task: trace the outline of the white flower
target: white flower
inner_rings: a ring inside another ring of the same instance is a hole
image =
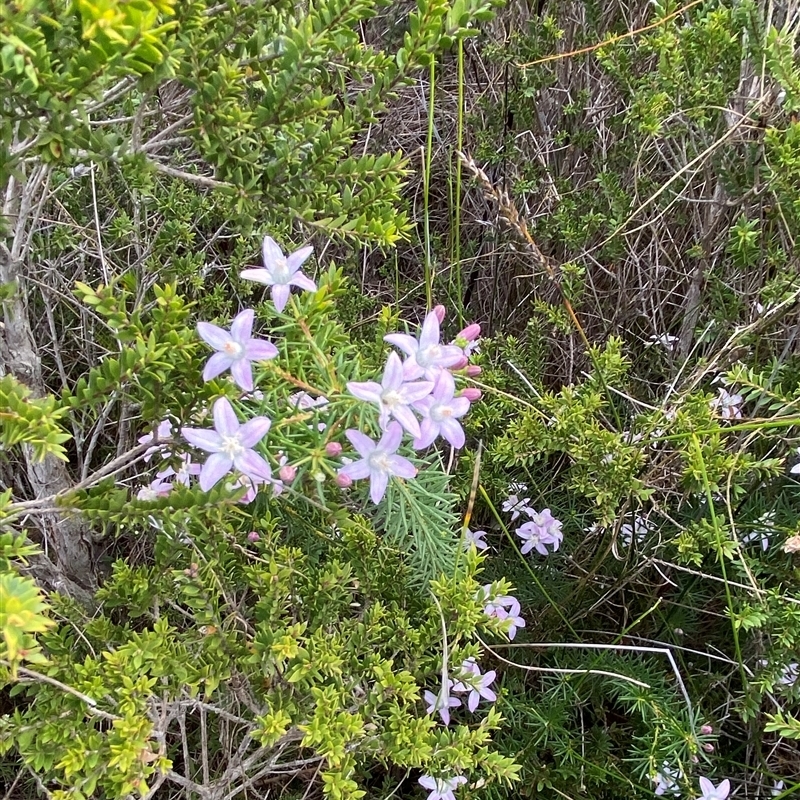
[[[660,771],[653,776],[652,780],[657,784],[654,790],[655,795],[662,796],[668,792],[676,796],[680,796],[680,790],[678,782],[683,776],[682,772],[678,769],[671,767],[667,761],[664,761]]]
[[[717,787],[708,779],[704,777],[699,778],[702,795],[696,800],[726,800],[730,791],[730,781],[727,779],[723,780]]]
[[[722,419],[739,419],[742,417],[741,406],[744,401],[743,397],[738,394],[731,394],[724,387],[719,387],[718,392],[718,397],[711,400],[710,405],[711,409],[717,411]]]
[[[775,780],[773,788],[771,791],[771,795],[774,797],[778,797],[783,793],[784,789],[784,780]]]
[[[455,776],[449,779],[437,778],[426,775],[419,778],[419,782],[422,786],[430,791],[428,800],[455,800],[454,791],[462,784],[466,783],[467,779],[463,776]]]
[[[761,547],[764,552],[768,551],[770,540],[768,535],[768,531],[759,527],[741,537],[740,540],[743,544],[747,544],[755,542],[760,542]],[[762,526],[769,529],[773,528],[775,514],[773,510],[762,515],[756,522],[756,526]]]
[[[663,347],[668,352],[673,352],[676,346],[679,341],[679,337],[665,333],[665,334],[656,335],[656,334],[650,336],[646,346],[651,346],[657,344]]]
[[[291,287],[295,286],[307,291],[316,291],[316,284],[299,270],[301,266],[311,254],[313,250],[311,246],[304,247],[287,256],[284,255],[279,245],[270,236],[265,236],[262,245],[262,252],[264,264],[263,268],[246,269],[239,275],[242,279],[254,281],[271,287],[271,294],[273,302],[278,312],[283,311],[291,291]]]
[[[509,498],[502,503],[502,511],[512,514],[512,521],[516,520],[520,514],[528,509],[530,501],[530,497],[519,497],[528,491],[527,484],[516,482],[509,485]]]
[[[642,544],[647,535],[652,531],[652,527],[648,521],[640,515],[636,515],[633,524],[625,523],[620,527],[620,540],[626,546],[630,546],[635,538],[638,544]]]

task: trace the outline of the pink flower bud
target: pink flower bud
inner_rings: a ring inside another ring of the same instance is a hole
[[[279,473],[280,478],[283,482],[288,483],[292,482],[296,476],[297,472],[297,468],[291,465],[285,464],[280,468]]]
[[[715,748],[713,744],[709,743],[704,743],[702,746],[705,752],[709,753],[713,753]]]
[[[466,356],[462,356],[462,358],[449,368],[453,371],[457,371],[465,368],[468,364],[468,359]]]
[[[446,308],[440,304],[435,306],[432,310],[440,324],[444,321],[446,313]]]
[[[476,323],[472,323],[464,328],[458,335],[457,338],[470,342],[475,340],[481,335],[481,326]]]
[[[260,536],[258,532],[255,531],[251,531],[248,535],[247,537],[249,542],[256,542],[260,540]]]
[[[333,458],[337,457],[341,454],[342,450],[342,445],[337,442],[332,442],[326,443],[325,451],[328,456]]]
[[[700,729],[700,733],[704,735],[709,735],[713,733],[713,728],[711,725],[705,724],[703,725],[702,725]]]
[[[467,398],[470,402],[474,402],[480,399],[482,393],[478,388],[472,387],[467,387],[460,392],[460,396]]]
[[[351,478],[347,474],[339,473],[336,477],[336,482],[339,487],[343,488],[347,488],[351,486],[353,482]]]
[[[466,376],[472,378],[476,377],[481,374],[482,370],[481,366],[475,365],[467,365],[465,372]]]

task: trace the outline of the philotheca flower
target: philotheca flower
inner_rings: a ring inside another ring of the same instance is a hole
[[[456,776],[449,778],[436,778],[426,775],[422,775],[418,781],[424,788],[428,789],[430,793],[427,800],[455,800],[454,791],[462,784],[466,783],[466,778],[463,776]]]
[[[316,284],[299,270],[302,265],[313,252],[313,248],[309,246],[301,248],[288,256],[284,255],[279,245],[270,236],[265,236],[262,245],[262,252],[264,264],[263,268],[246,269],[240,274],[243,279],[254,281],[271,287],[271,296],[277,312],[283,311],[293,286],[309,291],[316,291]]]
[[[256,484],[271,480],[271,470],[266,460],[252,449],[267,433],[272,422],[266,417],[255,417],[244,424],[240,424],[230,403],[226,398],[219,398],[213,405],[214,429],[182,428],[181,432],[186,440],[195,446],[211,454],[202,467],[199,478],[200,488],[207,492],[226,474],[235,469]]]
[[[362,458],[344,466],[339,471],[339,475],[344,475],[354,480],[370,478],[370,495],[373,502],[377,504],[384,497],[389,478],[394,476],[409,479],[416,476],[417,470],[410,461],[396,454],[402,438],[402,429],[399,423],[392,421],[378,443],[359,431],[351,429],[345,432],[348,439]]]
[[[432,393],[415,403],[414,407],[424,416],[420,426],[420,434],[413,444],[415,449],[422,449],[429,446],[440,435],[457,450],[465,445],[465,433],[458,419],[469,411],[470,401],[465,397],[455,397],[455,381],[449,372],[442,370],[435,381]]]
[[[514,532],[525,542],[521,549],[522,554],[526,554],[535,548],[540,555],[549,555],[547,545],[552,546],[553,551],[557,551],[564,536],[561,530],[562,523],[553,517],[549,509],[545,509],[541,512],[537,512],[533,509],[526,508],[525,511],[532,520],[524,524]]]
[[[278,356],[278,350],[272,343],[251,337],[254,318],[254,311],[248,308],[236,316],[229,331],[207,322],[198,322],[197,329],[199,336],[217,352],[208,361],[203,372],[203,381],[209,381],[229,368],[236,384],[245,391],[249,392],[253,390],[253,383],[251,362],[269,360]]]
[[[453,680],[448,680],[446,686],[444,684],[437,695],[428,690],[424,690],[424,698],[428,706],[425,712],[430,715],[438,711],[446,727],[450,725],[450,709],[461,706],[461,701],[457,698],[451,696],[450,691],[453,685]]]
[[[474,658],[469,658],[462,663],[460,672],[457,676],[457,680],[452,687],[452,691],[458,693],[469,693],[467,704],[470,711],[474,712],[482,698],[493,702],[497,699],[496,694],[489,686],[496,679],[496,672],[492,670],[482,674]]]
[[[713,783],[708,779],[700,776],[699,781],[702,794],[697,800],[726,800],[730,791],[730,781],[727,779],[723,780],[716,788]]]
[[[377,405],[380,413],[379,424],[382,430],[386,430],[391,417],[395,418],[409,434],[417,438],[421,435],[419,422],[414,414],[411,405],[429,396],[434,387],[433,381],[407,381],[404,375],[403,365],[398,355],[392,351],[388,358],[381,383],[373,382],[348,382],[347,390],[357,398]]]
[[[428,380],[434,381],[442,370],[454,366],[464,357],[462,349],[453,345],[444,345],[440,343],[440,324],[436,312],[432,311],[426,316],[418,339],[406,334],[395,333],[384,336],[384,340],[396,346],[408,356],[403,365],[406,380],[412,380],[423,376]]]

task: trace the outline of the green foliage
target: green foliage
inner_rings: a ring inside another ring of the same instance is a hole
[[[5,450],[22,443],[31,447],[36,458],[41,460],[48,454],[66,461],[64,443],[71,438],[59,424],[67,412],[66,408],[57,408],[55,398],[51,396],[43,398],[33,398],[31,390],[10,375],[5,375],[0,378],[0,442]]]

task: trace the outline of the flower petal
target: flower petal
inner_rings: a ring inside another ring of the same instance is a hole
[[[455,397],[449,405],[452,411],[453,417],[460,417],[465,415],[469,411],[470,405],[469,399],[465,397]]]
[[[375,382],[370,381],[368,382],[348,382],[346,385],[349,392],[358,399],[368,402],[381,404],[381,397],[382,389],[381,385]]]
[[[230,402],[227,398],[221,397],[214,403],[213,410],[213,415],[216,431],[222,436],[235,436],[239,430],[240,425],[232,406]]]
[[[392,422],[384,433],[377,446],[378,448],[386,453],[394,453],[399,446],[402,439],[403,431],[401,425],[396,422]]]
[[[275,261],[284,257],[282,250],[275,240],[269,236],[265,236],[262,242],[262,255],[265,267],[268,269],[273,265]]]
[[[263,439],[271,427],[271,420],[264,416],[258,416],[248,421],[238,430],[239,440],[244,447],[251,448],[257,443]]]
[[[197,323],[196,330],[201,339],[216,350],[222,350],[225,345],[230,342],[232,338],[230,333],[226,330],[210,323],[201,321]]]
[[[260,455],[252,450],[248,450],[234,458],[234,466],[252,481],[267,481],[271,479],[271,469],[267,461]]]
[[[396,333],[383,336],[385,341],[397,347],[408,355],[411,355],[416,352],[419,346],[417,340],[413,337],[407,334]]]
[[[237,342],[244,345],[251,337],[252,330],[255,314],[252,309],[245,309],[235,317],[231,325],[230,333],[232,338]]]
[[[293,286],[292,285],[304,290],[315,292],[317,289],[315,282],[300,272],[296,272],[288,282],[288,285]]]
[[[408,404],[419,402],[429,396],[434,387],[434,383],[430,381],[415,381],[403,383],[399,389],[399,393],[404,402]]]
[[[397,353],[393,351],[388,356],[383,376],[382,385],[384,389],[396,389],[400,388],[403,382],[403,373],[402,362]]]
[[[704,796],[714,792],[715,790],[714,784],[706,777],[700,777],[699,780],[701,790]]]
[[[388,473],[381,471],[372,471],[370,474],[370,496],[372,500],[376,505],[381,501],[385,494],[388,483]]]
[[[423,324],[419,339],[419,347],[424,348],[429,346],[438,344],[440,337],[440,326],[438,318],[435,311],[432,311],[427,314]],[[462,352],[459,347],[459,356]]]
[[[412,443],[415,450],[424,449],[431,445],[439,434],[439,425],[427,416],[422,422],[420,426],[421,435]]]
[[[260,283],[268,286],[272,286],[274,282],[272,275],[267,269],[261,268],[252,268],[241,271],[240,278]]]
[[[399,421],[402,426],[408,433],[416,438],[420,437],[421,433],[419,423],[409,406],[397,406],[392,411],[394,418]]]
[[[366,479],[370,474],[370,468],[366,459],[362,459],[343,466],[339,471],[339,474],[343,474],[354,480]]]
[[[233,361],[225,352],[218,352],[213,354],[205,365],[202,375],[204,381],[208,382],[219,375],[230,367]]]
[[[345,434],[352,445],[362,458],[367,458],[376,448],[375,442],[367,436],[359,431],[354,429],[347,429]]]
[[[244,356],[247,360],[254,361],[265,361],[270,360],[278,356],[279,352],[276,346],[270,342],[263,340],[251,339],[245,344]]]
[[[213,453],[218,452],[222,445],[222,441],[220,436],[215,430],[187,428],[185,427],[181,429],[181,433],[186,440],[191,444],[203,450]]]
[[[408,479],[413,479],[417,473],[416,467],[407,459],[396,455],[388,456],[388,463],[392,474],[396,476]]]
[[[452,418],[444,418],[440,424],[440,430],[441,434],[454,448],[459,449],[463,447],[465,443],[465,434],[461,426],[458,421]]]
[[[245,391],[249,392],[253,390],[253,382],[251,364],[247,359],[240,359],[233,362],[231,369],[232,376],[236,384]]]
[[[206,461],[202,468],[199,478],[199,482],[200,486],[203,491],[208,491],[225,475],[229,472],[232,466],[232,460],[227,456],[221,453],[213,453]]]
[[[271,296],[276,309],[278,312],[282,312],[286,305],[291,291],[289,286],[285,284],[273,284],[272,289]]]
[[[296,273],[302,264],[306,261],[313,251],[313,246],[305,246],[290,254],[287,258],[287,265],[291,273]]]
[[[426,775],[422,775],[417,781],[425,788],[431,791],[435,791],[436,787],[436,781],[433,777]]]

